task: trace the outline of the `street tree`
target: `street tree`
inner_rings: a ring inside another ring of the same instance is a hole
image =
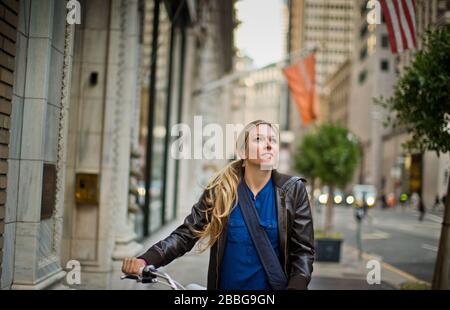
[[[297,151],[294,155],[294,169],[299,172],[303,175],[310,180],[312,188],[312,193],[314,190],[315,181],[317,178],[317,173],[315,170],[316,165],[315,160],[320,156],[317,152],[316,143],[316,133],[308,133],[304,135],[304,136],[299,146],[298,147]]]
[[[312,197],[314,197],[315,185],[317,178],[317,174],[315,170],[315,161],[319,154],[317,154],[315,139],[316,139],[316,134],[312,133],[305,134],[294,155],[293,162],[294,160],[294,169],[302,174],[305,178],[309,179],[311,186],[310,192],[312,193]],[[313,199],[312,209],[313,207],[313,217],[317,216],[316,215],[316,207]]]
[[[334,199],[333,194],[336,187],[344,188],[352,179],[360,157],[360,153],[357,139],[348,129],[336,124],[325,124],[318,127],[316,132],[306,135],[295,158],[296,168],[301,172],[308,176],[319,179],[322,185],[328,186],[329,192],[325,216],[325,225],[324,230],[325,236],[330,236],[333,226],[333,204]]]

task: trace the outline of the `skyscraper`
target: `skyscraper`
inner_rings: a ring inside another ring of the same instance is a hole
[[[317,62],[316,68],[317,72],[317,77],[318,91],[322,92],[322,88],[328,76],[336,71],[338,67],[348,59],[353,49],[355,7],[355,0],[290,0],[290,28],[288,25],[288,31],[290,34],[290,49],[292,57],[292,62],[297,56],[299,51],[305,48],[311,49],[317,48],[316,56]]]
[[[291,63],[295,62],[305,56],[305,52],[316,50],[316,79],[317,93],[319,98],[319,119],[321,119],[320,115],[322,108],[325,83],[330,76],[338,70],[341,65],[349,59],[352,54],[354,48],[355,26],[355,18],[357,11],[355,4],[355,0],[286,0],[287,42],[286,46],[287,54],[291,54],[290,61]],[[295,148],[298,144],[307,128],[302,123],[300,116],[295,109],[294,103],[290,99],[289,105],[284,107],[285,113],[289,117],[288,128],[295,136],[292,146]]]

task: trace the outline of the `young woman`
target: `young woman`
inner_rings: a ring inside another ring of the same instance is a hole
[[[142,267],[150,263],[157,268],[168,264],[192,249],[199,239],[204,240],[205,249],[211,248],[208,275],[208,289],[245,289],[254,290],[277,289],[307,289],[313,268],[314,253],[313,228],[310,206],[303,179],[282,174],[274,169],[277,162],[279,149],[279,131],[269,122],[258,120],[247,125],[239,136],[237,143],[237,152],[242,159],[231,162],[217,174],[207,186],[199,200],[193,207],[190,215],[185,218],[184,223],[166,238],[152,246],[146,253],[136,258],[126,258],[123,262],[122,271],[126,273],[137,274]]]

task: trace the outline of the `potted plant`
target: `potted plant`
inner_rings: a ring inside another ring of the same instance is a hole
[[[325,234],[323,230],[315,230],[315,235],[316,261],[329,262],[340,262],[341,248],[342,240],[343,240],[341,232],[336,232]]]
[[[356,169],[360,156],[360,152],[357,139],[351,132],[337,124],[324,124],[317,129],[317,131],[306,135],[301,144],[298,152],[295,158],[296,168],[302,173],[311,178],[320,180],[321,184],[329,188],[329,192],[326,204],[325,219],[324,229],[315,231],[315,237],[316,257],[317,261],[332,261],[336,262],[340,261],[340,254],[342,239],[342,233],[333,231],[333,220],[334,192],[336,188],[344,188],[351,180]]]

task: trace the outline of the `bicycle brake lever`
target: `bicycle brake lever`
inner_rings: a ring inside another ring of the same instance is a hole
[[[141,275],[143,279],[153,279],[157,278],[157,275],[155,273],[157,272],[156,268],[152,265],[151,265],[144,267],[141,272]],[[147,282],[145,283],[149,283],[151,282]]]

